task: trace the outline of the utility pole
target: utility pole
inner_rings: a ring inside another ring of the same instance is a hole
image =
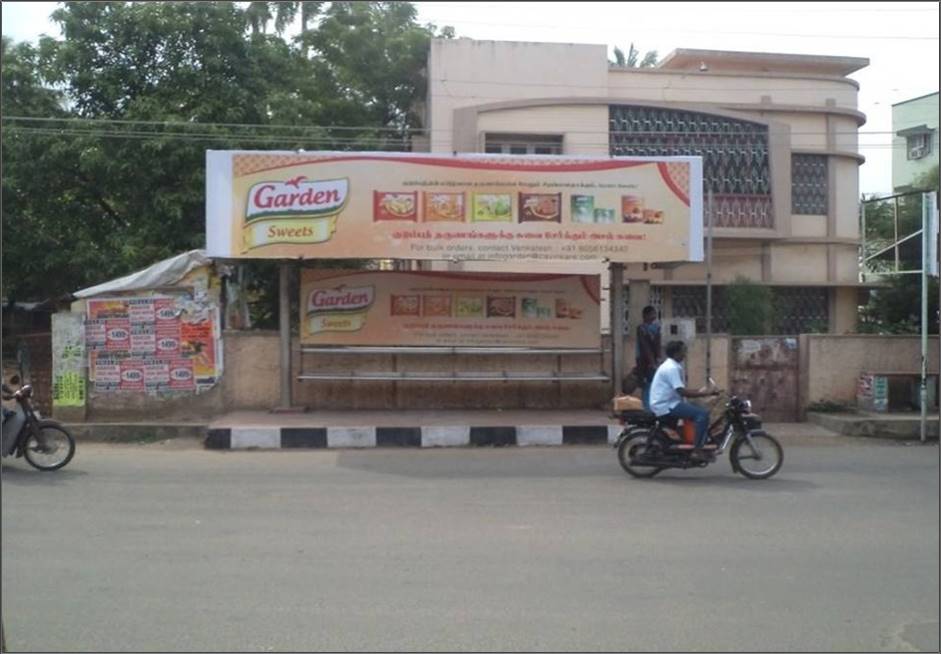
[[[706,378],[705,382],[708,387],[711,377],[712,313],[712,261],[713,239],[713,191],[710,189],[707,196],[707,231],[706,254],[706,347],[706,360],[705,364]]]

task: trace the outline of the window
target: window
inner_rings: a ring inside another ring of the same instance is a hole
[[[736,228],[774,228],[774,216],[772,199],[768,128],[762,124],[710,114],[661,107],[626,105],[610,105],[609,110],[609,132],[610,154],[614,156],[660,156],[697,155],[703,158],[704,187],[713,193],[714,226]]]
[[[562,155],[562,136],[547,134],[502,134],[486,133],[484,152],[498,154],[529,155],[533,154],[542,155]]]
[[[931,153],[932,140],[929,131],[911,135],[906,137],[907,160],[913,160],[921,159]]]
[[[802,215],[826,215],[828,211],[828,161],[826,155],[799,154],[793,153],[792,158],[792,177],[791,181],[792,195],[792,213]]]
[[[828,331],[829,317],[828,289],[821,287],[772,287],[772,303],[774,307],[773,320],[770,333],[778,335],[792,335],[804,333],[816,333]],[[706,333],[706,286],[673,286],[672,291],[672,315],[678,318],[696,318],[696,333]],[[728,300],[724,286],[713,286],[713,307],[712,328],[713,332],[727,332],[730,328],[728,320]]]

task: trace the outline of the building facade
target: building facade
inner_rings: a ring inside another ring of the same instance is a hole
[[[432,43],[428,62],[427,137],[423,147],[433,152],[480,152],[518,154],[617,156],[702,155],[705,189],[713,198],[705,220],[713,223],[714,332],[724,330],[724,286],[741,276],[772,288],[780,320],[774,330],[782,334],[809,331],[851,332],[855,329],[860,286],[858,280],[858,166],[864,161],[858,152],[858,130],[866,118],[857,108],[858,83],[846,77],[869,63],[859,58],[676,49],[654,68],[640,69],[610,65],[606,46],[435,39]],[[627,266],[625,270],[630,321],[647,302],[659,307],[663,318],[695,318],[704,329],[706,265],[700,263]],[[556,264],[551,269],[602,273],[600,264]],[[440,264],[452,268],[497,268],[493,263]],[[526,265],[525,271],[545,270],[547,265]]]
[[[917,179],[939,164],[939,92],[897,103],[892,106],[893,151],[892,170],[893,189],[897,192],[913,190]]]

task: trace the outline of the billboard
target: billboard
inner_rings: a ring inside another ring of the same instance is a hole
[[[602,158],[476,154],[454,156],[406,153],[207,151],[206,211],[208,256],[226,258],[381,258],[427,260],[507,260],[652,262],[663,261],[702,261],[702,163],[699,157]]]
[[[598,348],[600,341],[599,276],[475,273],[372,271],[304,269],[301,273],[301,344],[312,345],[424,346],[497,346]]]

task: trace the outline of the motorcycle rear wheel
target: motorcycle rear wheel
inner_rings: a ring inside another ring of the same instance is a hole
[[[772,436],[762,433],[755,433],[750,437],[754,445],[754,449],[746,437],[739,437],[732,447],[729,455],[735,469],[748,478],[753,479],[768,479],[778,472],[783,463],[783,450],[779,442]]]
[[[664,467],[636,465],[635,460],[643,455],[647,450],[648,431],[644,430],[635,432],[622,440],[618,447],[618,460],[623,469],[633,477],[642,478],[649,478],[654,476],[664,469]]]
[[[35,425],[23,446],[23,453],[27,462],[35,468],[42,471],[51,471],[60,469],[70,462],[75,452],[75,441],[71,434],[58,422],[46,420],[41,420]]]

